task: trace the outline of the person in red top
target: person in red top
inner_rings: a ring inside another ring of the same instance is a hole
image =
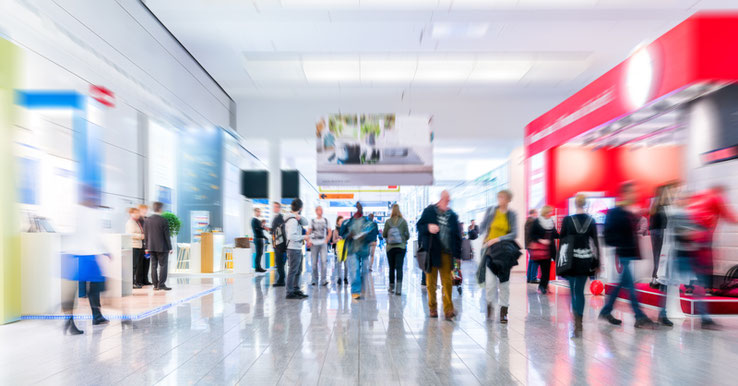
[[[701,244],[700,251],[698,254],[699,273],[707,275],[712,275],[713,266],[712,245],[714,232],[720,219],[733,223],[738,223],[738,215],[731,210],[726,203],[724,198],[725,190],[723,186],[716,186],[700,192],[692,196],[687,208],[690,216],[695,223],[703,229],[696,236],[696,241]]]
[[[693,268],[700,284],[705,289],[699,292],[695,291],[694,295],[696,299],[701,299],[708,288],[712,288],[713,262],[713,250],[712,246],[714,233],[720,219],[733,223],[738,223],[738,216],[729,208],[724,199],[725,189],[721,186],[716,186],[696,194],[692,197],[687,207],[690,218],[700,229],[694,234],[693,239],[697,246]],[[696,312],[702,316],[702,328],[717,328],[716,324],[707,316],[706,303],[699,300],[696,304]]]

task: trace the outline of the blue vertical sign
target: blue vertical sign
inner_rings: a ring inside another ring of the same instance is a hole
[[[71,109],[73,114],[73,138],[74,156],[78,164],[77,174],[79,186],[79,202],[87,201],[97,205],[102,205],[102,154],[101,145],[99,140],[100,128],[95,125],[88,125],[86,106],[87,97],[75,91],[56,90],[52,91],[38,90],[16,90],[16,104],[28,109]]]

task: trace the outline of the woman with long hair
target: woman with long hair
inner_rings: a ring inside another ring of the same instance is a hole
[[[404,258],[406,254],[407,246],[407,242],[410,237],[408,226],[402,215],[398,204],[392,205],[391,217],[385,223],[383,231],[383,237],[386,241],[387,256],[389,268],[389,293],[393,293],[400,296],[402,286]]]
[[[584,293],[584,288],[588,277],[593,276],[599,268],[599,247],[596,223],[592,217],[586,213],[587,196],[580,193],[575,196],[576,212],[565,217],[562,222],[561,233],[562,246],[560,259],[566,259],[571,257],[571,266],[565,275],[570,284],[570,292],[573,312],[575,321],[574,326],[573,337],[577,338],[581,337],[583,325],[583,315],[585,302]]]

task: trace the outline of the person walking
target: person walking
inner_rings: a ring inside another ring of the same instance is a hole
[[[535,209],[531,209],[525,223],[524,230],[524,247],[528,253],[527,279],[527,283],[532,284],[539,284],[538,275],[539,265],[536,261],[532,259],[532,255],[530,252],[529,247],[531,239],[530,237],[530,233],[532,226],[538,217],[538,211]]]
[[[284,218],[281,212],[281,204],[276,201],[272,203],[272,212],[274,216],[272,221],[270,230],[272,237],[272,241],[275,257],[275,262],[277,269],[277,279],[272,286],[275,287],[281,287],[285,286],[285,264],[287,259],[286,252],[286,246],[287,246],[284,227]]]
[[[143,248],[144,235],[143,228],[138,220],[139,220],[140,214],[139,209],[134,207],[128,209],[129,217],[126,223],[125,228],[126,234],[131,235],[132,258],[133,286],[134,289],[140,289],[143,285],[143,279],[141,275],[143,268],[148,262],[145,256],[145,252]]]
[[[335,229],[332,233],[334,256],[335,257],[333,273],[335,284],[339,286],[343,284],[348,284],[347,254],[345,252],[345,241],[341,236],[341,231],[344,221],[343,216],[337,216]]]
[[[312,285],[315,286],[319,284],[322,286],[328,286],[327,273],[327,244],[330,233],[330,227],[328,221],[323,216],[323,210],[320,205],[315,208],[316,217],[310,221],[310,226],[308,231],[312,265]]]
[[[369,240],[369,247],[370,249],[369,254],[370,258],[369,267],[369,271],[373,271],[374,265],[374,260],[377,247],[378,243],[377,239],[379,234],[378,226],[374,218],[374,214],[370,213],[368,216],[368,220],[372,223],[370,225],[374,228],[373,231],[376,235],[373,239]]]
[[[540,294],[548,294],[548,285],[550,280],[551,270],[551,261],[555,259],[556,253],[556,247],[555,240],[560,237],[556,229],[553,217],[553,208],[548,205],[541,208],[540,216],[533,222],[530,232],[530,247],[533,260],[540,265],[541,275],[538,290]]]
[[[383,232],[383,237],[386,241],[387,245],[387,256],[389,268],[389,293],[393,293],[397,295],[401,295],[404,260],[410,235],[407,223],[402,215],[398,204],[393,204],[390,219],[386,220]]]
[[[607,244],[615,248],[615,254],[622,267],[622,272],[620,281],[616,287],[609,295],[606,304],[601,311],[599,317],[614,325],[620,325],[622,321],[613,317],[611,313],[621,289],[625,289],[629,292],[630,302],[636,317],[635,328],[651,328],[655,325],[640,308],[635,289],[635,282],[631,267],[634,262],[641,259],[637,232],[640,219],[633,207],[637,203],[638,195],[636,185],[632,182],[624,182],[619,188],[620,200],[617,205],[609,210],[606,215],[604,230],[604,239]]]
[[[468,228],[467,232],[467,236],[469,240],[476,240],[479,236],[479,226],[476,224],[474,219],[472,219]]]
[[[352,297],[355,301],[361,298],[362,284],[362,278],[366,265],[366,261],[369,257],[371,240],[376,240],[378,231],[374,223],[363,215],[363,206],[358,201],[356,207],[356,211],[350,219],[345,222],[341,229],[341,235],[346,241],[344,248],[347,248],[348,264]]]
[[[668,223],[665,208],[670,204],[670,186],[664,185],[657,188],[655,196],[649,212],[649,230],[654,264],[652,274],[651,287],[658,287],[657,275],[659,267],[659,262],[664,239],[664,233]]]
[[[461,257],[461,235],[458,223],[458,215],[449,207],[450,199],[449,191],[443,190],[439,202],[426,207],[416,225],[418,233],[420,247],[427,251],[430,262],[431,270],[426,273],[429,313],[430,317],[434,318],[438,317],[436,292],[438,278],[440,274],[442,286],[443,309],[446,320],[452,320],[456,315],[452,299],[453,280],[452,271],[454,264],[454,259]]]
[[[147,249],[150,255],[151,265],[151,273],[154,290],[171,290],[171,288],[166,286],[168,270],[168,257],[172,250],[170,233],[168,221],[161,216],[163,208],[163,203],[159,202],[154,202],[152,206],[155,213],[147,219],[144,226],[144,236],[147,241]]]
[[[266,272],[266,270],[262,268],[261,262],[264,251],[266,236],[260,217],[261,215],[261,211],[259,208],[255,208],[253,217],[251,221],[251,225],[252,229],[255,248],[254,262],[254,266],[255,272],[260,273]]]
[[[302,201],[298,198],[293,200],[290,207],[291,211],[285,218],[284,226],[287,243],[286,251],[289,265],[287,280],[287,299],[302,299],[308,296],[301,290],[300,281],[302,270],[302,266],[303,252],[302,254],[303,242],[308,238],[303,233],[303,227],[308,225],[308,221],[300,215],[303,205]]]
[[[61,290],[61,308],[65,315],[66,321],[63,326],[63,333],[73,335],[84,334],[82,330],[78,329],[74,322],[73,312],[78,289],[78,284],[84,286],[91,311],[93,325],[106,324],[110,322],[102,315],[101,309],[100,294],[105,286],[105,278],[97,260],[105,256],[110,257],[109,251],[102,241],[102,223],[99,212],[99,206],[93,199],[86,199],[77,206],[75,232],[63,240],[63,249],[61,273],[64,279]]]
[[[587,278],[593,276],[599,268],[599,246],[596,222],[585,210],[587,202],[587,196],[580,193],[575,196],[576,213],[568,215],[563,219],[560,236],[562,245],[560,251],[567,256],[560,258],[571,258],[571,266],[564,276],[569,280],[572,309],[575,319],[573,336],[577,338],[581,336],[583,328],[583,315],[585,302],[584,291]]]
[[[517,214],[509,206],[513,196],[509,190],[501,190],[497,195],[498,202],[497,206],[491,207],[486,211],[481,228],[484,233],[485,248],[482,253],[483,260],[487,254],[486,250],[503,241],[514,241],[517,236]],[[508,323],[508,316],[510,291],[509,270],[502,275],[497,275],[486,265],[485,284],[487,308],[487,319],[492,320],[494,316],[494,310],[498,305],[500,309],[500,323]]]
[[[142,247],[144,251],[145,263],[140,267],[139,271],[140,275],[138,279],[139,284],[143,286],[148,286],[153,284],[149,279],[150,258],[145,254],[147,249],[146,246],[146,240],[145,237],[142,241]],[[144,204],[140,204],[138,207],[139,213],[139,217],[138,221],[140,225],[141,229],[144,229],[146,219],[148,218],[148,206]]]
[[[706,329],[719,329],[718,324],[709,317],[704,299],[705,292],[713,289],[714,259],[713,241],[715,229],[721,220],[734,224],[738,223],[738,213],[734,212],[726,201],[726,188],[720,184],[694,194],[690,199],[687,208],[691,220],[701,230],[693,235],[693,241],[698,245],[691,263],[698,285],[702,287],[700,291],[694,290],[696,312],[701,316],[701,328]]]

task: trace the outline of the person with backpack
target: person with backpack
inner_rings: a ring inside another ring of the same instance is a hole
[[[401,295],[401,290],[402,286],[404,258],[406,254],[407,246],[407,242],[410,237],[409,229],[407,223],[400,212],[400,208],[398,204],[393,204],[390,219],[386,220],[383,232],[383,237],[386,241],[387,245],[387,256],[389,268],[389,293],[393,293],[396,295]]]
[[[275,256],[275,261],[277,269],[277,281],[271,286],[276,287],[281,287],[285,286],[285,264],[287,259],[286,254],[286,239],[284,236],[284,218],[281,212],[281,204],[276,201],[272,203],[272,212],[274,216],[270,229],[272,236],[273,247]]]
[[[303,205],[302,201],[299,198],[292,201],[291,206],[291,211],[286,217],[283,225],[284,233],[287,243],[286,247],[288,262],[289,264],[287,282],[287,299],[302,299],[308,296],[301,291],[300,284],[300,279],[302,268],[302,261],[303,257],[302,252],[303,242],[308,238],[303,233],[303,227],[308,225],[308,221],[300,215]]]
[[[563,219],[560,236],[561,244],[557,261],[557,274],[566,277],[570,284],[570,291],[573,315],[575,319],[573,337],[577,338],[581,337],[583,326],[583,315],[585,302],[584,293],[584,288],[588,277],[593,276],[599,268],[599,246],[596,222],[585,210],[587,202],[587,196],[580,193],[575,196],[576,213],[568,215]]]
[[[369,257],[370,249],[370,243],[376,240],[378,234],[376,224],[363,215],[363,208],[361,203],[357,202],[356,207],[357,211],[341,226],[341,236],[346,240],[345,245],[348,263],[352,297],[355,301],[361,298],[362,282],[362,276],[365,272],[366,266],[366,261]]]
[[[327,247],[328,237],[330,233],[330,229],[328,221],[323,216],[323,210],[321,206],[317,206],[315,210],[317,218],[311,220],[308,231],[312,266],[312,285],[316,286],[319,282],[321,286],[328,286],[326,260],[327,262]]]

